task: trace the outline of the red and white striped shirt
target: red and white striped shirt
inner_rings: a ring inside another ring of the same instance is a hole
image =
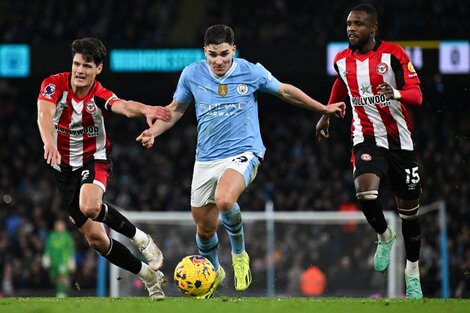
[[[398,45],[382,41],[378,41],[374,49],[365,54],[358,54],[350,49],[344,50],[336,55],[334,65],[338,75],[329,102],[331,103],[344,100],[347,93],[350,97],[353,115],[351,128],[353,145],[365,142],[370,142],[387,149],[414,150],[412,131],[413,125],[412,118],[407,105],[417,105],[421,104],[422,96],[419,87],[420,82],[417,74],[406,52]],[[383,83],[387,83],[397,90],[415,89],[410,91],[413,101],[406,103],[406,96],[399,100],[388,100],[383,96],[377,94],[377,86]],[[339,79],[343,83],[337,83]]]
[[[77,97],[73,91],[70,82],[71,73],[67,72],[49,76],[42,83],[38,99],[50,102],[56,104],[56,110],[53,119],[55,129],[54,136],[55,143],[61,156],[61,163],[60,167],[54,167],[60,171],[73,171],[83,166],[87,161],[96,160],[107,160],[111,147],[110,143],[106,134],[105,123],[105,119],[109,114],[112,104],[120,99],[112,92],[106,89],[96,80],[88,95],[82,98]]]

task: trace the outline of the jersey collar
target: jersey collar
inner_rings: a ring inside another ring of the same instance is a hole
[[[231,66],[224,76],[220,77],[216,76],[211,70],[209,65],[206,63],[208,69],[211,76],[215,79],[220,83],[223,83],[225,79],[229,77],[235,70],[237,68],[238,64],[234,58]]]

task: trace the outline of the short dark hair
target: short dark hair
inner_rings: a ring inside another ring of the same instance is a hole
[[[74,40],[71,46],[72,58],[78,53],[83,55],[84,59],[88,62],[93,61],[97,65],[102,64],[107,54],[106,48],[102,42],[96,38],[89,37],[85,38],[79,39]]]
[[[216,45],[224,43],[228,43],[230,45],[234,45],[234,38],[235,36],[233,30],[228,26],[221,24],[217,24],[219,25],[214,25],[209,27],[206,31],[204,38],[204,46],[207,46],[212,44]]]
[[[366,12],[372,22],[378,22],[378,15],[377,11],[375,7],[369,4],[360,4],[351,9],[351,11],[362,11]]]

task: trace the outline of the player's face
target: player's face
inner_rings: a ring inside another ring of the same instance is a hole
[[[232,59],[235,53],[236,49],[236,45],[231,45],[227,43],[221,43],[223,44],[214,45],[212,44],[204,47],[204,50],[206,58],[211,70],[215,75],[220,77],[226,74],[230,68],[232,64]]]
[[[66,229],[65,223],[62,221],[57,221],[55,225],[55,230],[59,232],[64,232]]]
[[[350,48],[354,50],[361,50],[369,41],[374,39],[375,32],[377,29],[377,24],[370,21],[366,12],[362,11],[351,11],[347,19],[347,32]]]
[[[102,68],[102,63],[98,66],[92,61],[86,61],[82,54],[76,53],[73,59],[72,68],[72,77],[71,82],[73,87],[80,88],[84,88],[91,87],[93,84],[97,75],[101,72]]]

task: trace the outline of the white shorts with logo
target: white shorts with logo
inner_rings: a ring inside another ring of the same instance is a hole
[[[215,203],[215,190],[218,182],[225,170],[230,168],[236,170],[244,176],[246,188],[253,181],[257,174],[258,168],[260,164],[260,159],[251,152],[246,152],[235,156],[219,160],[209,161],[196,161],[194,167],[191,189],[191,198],[190,202],[192,207],[201,207],[210,203]]]

